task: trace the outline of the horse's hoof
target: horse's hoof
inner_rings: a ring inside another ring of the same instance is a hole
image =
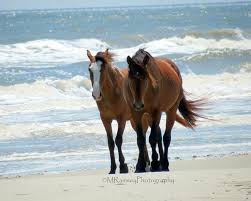
[[[149,165],[147,165],[145,169],[145,172],[150,172],[151,170],[151,166]]]
[[[161,171],[161,169],[160,162],[158,161],[152,161],[151,164],[151,170],[152,172],[156,172]]]
[[[110,174],[115,174],[116,172],[116,167],[115,169],[111,169],[109,173]]]
[[[115,174],[115,171],[110,171],[109,174]]]
[[[162,171],[169,171],[169,162],[167,161],[163,161],[162,166],[161,164],[162,168]]]
[[[169,172],[169,168],[167,167],[163,168],[165,167],[162,167],[162,171],[164,171]]]
[[[126,163],[122,165],[120,165],[120,173],[128,173],[128,167]]]
[[[142,173],[146,172],[145,169],[137,169],[136,168],[135,173]]]
[[[135,173],[141,173],[146,172],[145,167],[145,166],[138,164],[137,163]]]
[[[109,174],[115,174],[116,171],[110,171]]]

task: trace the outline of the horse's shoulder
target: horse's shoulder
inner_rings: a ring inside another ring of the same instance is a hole
[[[128,74],[128,68],[122,68],[121,67],[120,72],[123,77],[126,77]]]

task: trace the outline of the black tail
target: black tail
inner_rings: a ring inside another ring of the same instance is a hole
[[[192,128],[196,127],[197,119],[200,118],[206,118],[198,113],[198,112],[202,110],[202,106],[205,104],[205,100],[204,99],[192,100],[187,100],[185,96],[185,94],[180,102],[179,107],[178,106],[179,111],[185,120],[190,126],[188,127]]]

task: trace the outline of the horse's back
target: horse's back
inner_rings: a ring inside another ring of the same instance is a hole
[[[162,60],[168,63],[175,71],[178,75],[181,80],[182,80],[182,79],[179,68],[178,67],[171,59],[165,58],[159,58]]]
[[[166,109],[168,110],[177,100],[182,94],[182,80],[179,71],[176,66],[177,65],[172,65],[168,60],[162,59],[155,59],[155,62],[160,72],[160,76],[161,76],[159,80],[160,103],[161,107],[164,111]]]
[[[178,83],[181,82],[181,78],[180,73],[176,65],[172,65],[172,63],[168,62],[171,60],[161,59],[155,59],[155,63],[157,64],[158,68],[160,71],[163,80],[167,79],[169,81],[174,81]]]

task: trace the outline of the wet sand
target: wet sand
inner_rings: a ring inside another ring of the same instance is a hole
[[[171,162],[171,172],[144,173],[138,174],[131,173],[123,175],[119,174],[111,175],[107,175],[108,170],[60,173],[60,174],[22,176],[14,177],[0,177],[0,192],[1,200],[6,201],[81,201],[85,200],[90,201],[94,200],[101,201],[107,201],[118,200],[125,201],[129,200],[142,201],[156,201],[160,200],[175,201],[180,201],[184,200],[189,201],[196,200],[200,201],[211,200],[238,201],[247,200],[251,200],[251,154],[242,154],[244,155],[231,156],[216,158],[198,159],[187,161],[179,161]]]

